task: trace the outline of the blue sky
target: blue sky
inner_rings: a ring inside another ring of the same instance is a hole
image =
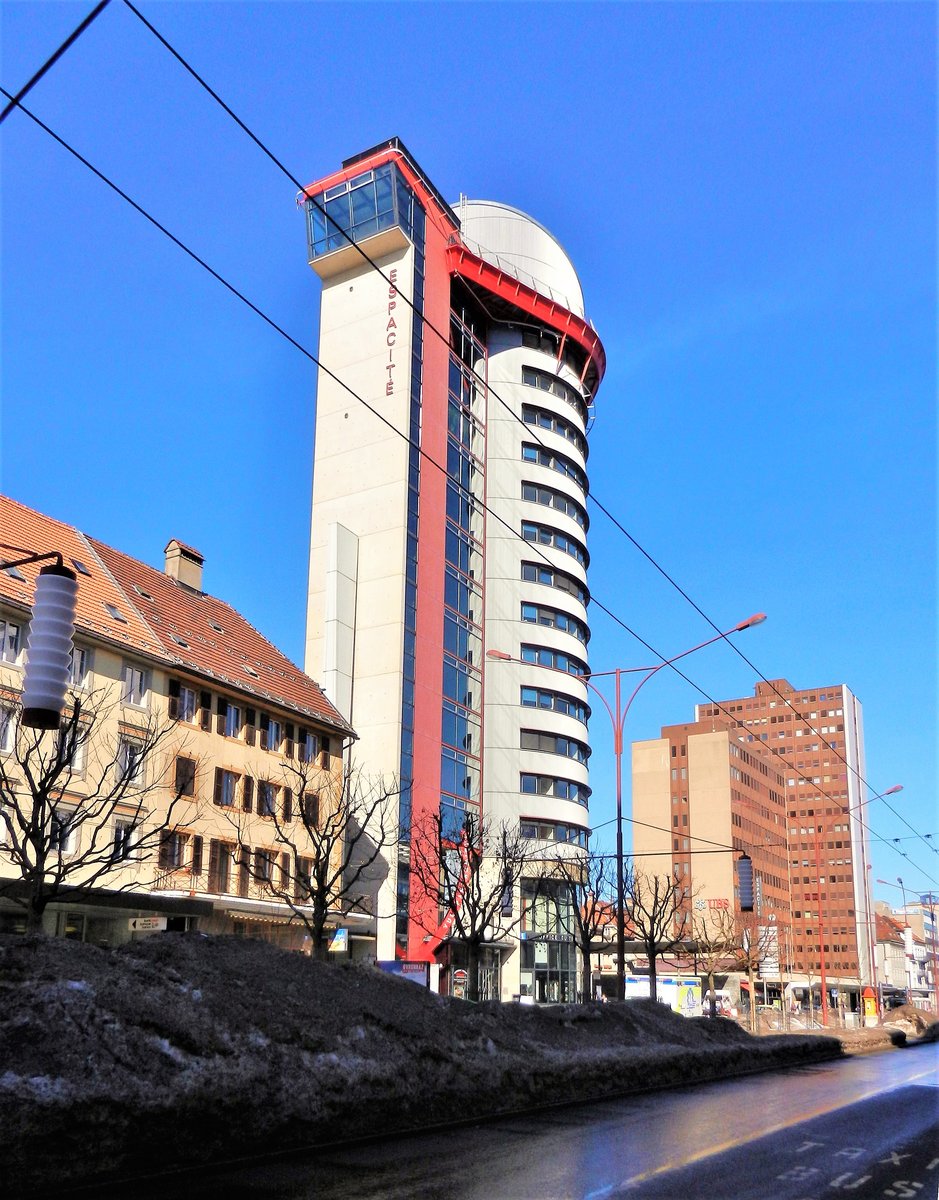
[[[770,620],[739,638],[741,648],[767,678],[785,677],[797,687],[846,682],[864,703],[869,781],[875,792],[902,782],[893,804],[921,834],[939,834],[936,804],[935,7],[925,4],[157,4],[140,7],[298,177],[311,181],[382,138],[400,135],[445,196],[500,199],[533,214],[557,235],[575,262],[609,359],[589,458],[592,491],[722,628],[762,609]],[[314,407],[314,367],[19,113],[2,126],[2,490],[157,566],[172,535],[206,553],[206,587],[234,604],[294,659],[302,657]],[[315,349],[319,282],[305,263],[304,229],[291,186],[118,0],[114,2],[28,97],[33,110],[310,349]],[[666,657],[709,637],[710,627],[595,508],[591,536],[593,594]],[[665,670],[642,691],[630,714],[627,738],[654,737],[662,724],[691,719],[696,701],[749,694],[755,674],[724,645],[686,661],[697,690]],[[2,85],[16,91],[93,5],[12,1],[2,7]],[[869,807],[875,877],[939,891],[939,856],[876,799]],[[590,662],[598,671],[657,659],[596,609]],[[601,713],[593,720],[593,825],[613,815],[611,745]]]

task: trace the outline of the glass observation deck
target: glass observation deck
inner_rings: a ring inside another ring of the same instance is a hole
[[[305,202],[307,218],[308,258],[311,265],[318,259],[350,247],[350,241],[358,243],[390,229],[400,229],[413,242],[416,199],[414,194],[395,164],[388,162],[325,190]]]

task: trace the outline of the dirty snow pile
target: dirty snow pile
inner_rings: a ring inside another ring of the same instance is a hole
[[[110,951],[72,941],[0,936],[0,1194],[24,1194],[111,1175],[129,1175],[273,1148],[325,1143],[683,1082],[834,1057],[841,1048],[832,1038],[751,1037],[729,1020],[684,1019],[652,1001],[544,1008],[451,1000],[367,966],[321,964],[257,941],[165,933]]]

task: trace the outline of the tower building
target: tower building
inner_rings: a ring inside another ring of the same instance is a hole
[[[784,774],[788,826],[792,920],[792,963],[794,970],[818,981],[824,976],[831,985],[870,985],[873,981],[873,906],[870,899],[869,844],[863,789],[865,769],[862,709],[856,697],[845,684],[796,689],[784,678],[756,684],[753,696],[721,701],[723,712],[735,715],[748,744],[762,743],[777,753],[776,761]],[[707,703],[696,707],[697,719],[716,716],[721,710]]]
[[[392,139],[349,160],[305,191],[310,264],[322,280],[306,658],[339,710],[356,724],[359,760],[367,770],[397,776],[401,787],[399,843],[378,903],[377,957],[441,957],[432,914],[410,883],[410,833],[435,813],[456,836],[468,812],[483,820],[516,823],[530,835],[585,844],[588,829],[587,646],[587,435],[605,362],[602,344],[587,318],[576,270],[555,237],[528,215],[501,203],[465,200],[448,205],[400,140]],[[524,944],[493,953],[494,995],[533,990],[537,969]],[[576,977],[573,956],[555,950],[555,977]]]
[[[634,860],[637,868],[649,875],[672,875],[681,888],[689,938],[711,943],[728,934],[752,940],[761,960],[761,980],[771,981],[779,997],[791,938],[785,795],[785,780],[777,760],[759,741],[748,742],[731,720],[720,716],[662,728],[660,738],[633,743]],[[752,914],[743,911],[736,865],[744,853],[752,862],[755,895]]]
[[[862,790],[865,769],[861,705],[844,684],[797,690],[785,679],[757,683],[752,696],[698,705],[693,723],[662,728],[662,738],[633,745],[633,814],[637,821],[661,827],[661,832],[638,824],[634,843],[637,860],[665,861],[681,880],[690,880],[689,903],[712,905],[734,897],[735,878],[731,864],[714,846],[716,842],[751,856],[756,886],[756,926],[766,946],[763,981],[782,979],[814,989],[817,1004],[825,987],[832,1003],[839,997],[859,1009],[861,989],[873,982],[874,930],[869,874],[869,842]]]

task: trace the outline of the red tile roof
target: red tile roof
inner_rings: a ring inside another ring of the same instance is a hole
[[[24,553],[61,552],[66,566],[73,568],[76,560],[84,565],[90,574],[77,573],[79,585],[77,600],[76,627],[105,640],[150,655],[162,657],[161,643],[96,555],[88,540],[74,528],[30,509],[6,497],[0,496],[0,542],[22,547]],[[43,564],[26,564],[16,569],[26,578],[23,583],[0,569],[0,597],[23,610],[31,610],[36,578]],[[22,555],[13,550],[0,547],[0,556],[5,561],[13,561]],[[126,618],[126,624],[116,620],[106,611],[105,604],[111,604]]]
[[[207,594],[193,591],[157,570],[67,526],[0,495],[0,540],[24,547],[28,552],[61,551],[68,566],[73,558],[83,563],[91,574],[78,573],[77,627],[104,639],[163,661],[167,666],[220,683],[257,700],[281,705],[354,737],[353,729],[326,697],[318,684],[293,664],[232,607]],[[0,597],[20,608],[31,609],[35,579],[40,566],[29,564],[19,568],[27,581],[19,582],[0,570]],[[126,619],[126,625],[109,616],[104,604],[112,604]],[[0,549],[0,556],[9,561],[19,556],[15,551]]]
[[[875,917],[876,925],[876,941],[881,942],[903,942],[903,927],[892,918],[878,912]]]

